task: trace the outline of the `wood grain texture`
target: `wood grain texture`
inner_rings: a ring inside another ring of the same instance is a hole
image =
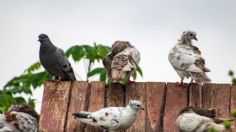
[[[73,83],[71,89],[71,94],[70,99],[69,108],[67,116],[67,120],[66,131],[69,132],[76,132],[80,131],[80,132],[84,131],[85,127],[85,124],[81,122],[80,122],[73,117],[72,113],[83,111],[87,111],[88,106],[88,102],[89,100],[87,98],[89,90],[89,83],[85,81],[77,81]]]
[[[231,101],[230,104],[231,102],[230,113],[236,111],[236,85],[232,85],[231,88]],[[236,131],[236,121],[233,122],[234,127],[234,131]]]
[[[137,100],[142,101],[142,108],[143,106],[146,110],[146,98],[145,83],[141,83],[137,82],[138,83],[131,83],[126,86],[126,105],[128,104],[130,100]],[[125,131],[127,132],[145,132],[145,128],[146,122],[145,123],[146,112],[144,111],[140,111],[136,114],[138,114],[137,117],[137,118],[135,122],[130,128]]]
[[[203,108],[213,108],[217,109],[217,117],[227,117],[229,116],[230,100],[230,87],[232,87],[228,84],[213,84],[207,83],[203,85],[203,92],[202,90],[203,96]]]
[[[164,115],[164,120],[163,118],[164,124],[164,132],[178,132],[178,131],[175,124],[176,119],[181,109],[187,106],[187,86],[185,83],[184,86],[176,86],[176,84],[174,83],[167,83],[166,95],[166,99]]]
[[[189,106],[193,106],[202,107],[202,87],[201,85],[196,83],[191,83],[193,84],[189,84]]]
[[[103,82],[94,81],[96,82],[91,82],[91,94],[89,100],[89,105],[88,110],[89,112],[93,112],[98,110],[104,107],[104,103],[105,91],[105,83]],[[85,131],[86,132],[103,132],[103,129],[99,127],[95,127],[90,125],[87,125]]]
[[[146,85],[146,107],[147,105],[145,112],[146,110],[146,130],[144,131],[149,132],[158,132],[163,131],[162,128],[161,124],[162,116],[161,114],[163,114],[162,112],[164,109],[164,98],[166,83],[160,82],[147,82]]]
[[[66,118],[66,113],[68,105],[70,88],[70,82],[62,82],[57,84],[52,82],[47,82],[44,89],[43,100],[42,108],[41,109],[41,113],[43,113],[40,117],[40,124],[39,131],[42,132],[63,132],[64,130]]]
[[[118,83],[111,83],[108,88],[107,93],[107,106],[110,107],[119,107],[124,106],[124,100],[125,100],[123,85],[122,85]]]

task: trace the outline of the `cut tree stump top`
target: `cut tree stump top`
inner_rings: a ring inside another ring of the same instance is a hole
[[[88,111],[92,112],[104,107],[116,106],[126,106],[130,100],[141,100],[146,111],[140,111],[135,123],[125,132],[178,132],[178,131],[175,125],[175,121],[180,110],[188,105],[201,107],[204,108],[217,108],[217,117],[229,117],[231,112],[236,106],[236,86],[232,86],[229,84],[214,84],[208,83],[203,85],[195,84],[188,85],[186,84],[182,87],[176,86],[175,83],[155,82],[141,82],[131,83],[125,86],[120,84],[112,84],[106,86],[104,82],[100,82],[98,81],[89,83],[85,81],[68,82],[64,82],[57,84],[49,81],[45,85],[39,126],[40,132],[102,132],[102,129],[82,123],[72,117],[72,113],[82,111]]]

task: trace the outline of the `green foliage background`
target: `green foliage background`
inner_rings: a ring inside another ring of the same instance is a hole
[[[27,104],[33,106],[31,107],[35,107],[35,99],[32,98],[32,93],[34,89],[39,88],[48,80],[52,79],[52,76],[50,75],[45,71],[41,71],[42,67],[40,62],[38,61],[37,61],[27,68],[22,75],[21,75],[14,77],[10,80],[8,82],[0,92],[0,113],[1,113],[8,110],[8,109],[11,105],[20,104]],[[86,80],[89,81],[89,78],[95,76],[99,76],[99,80],[102,81],[106,81],[108,82],[106,74],[106,70],[102,67],[97,67],[93,69],[90,67],[96,63],[102,63],[102,61],[105,57],[111,50],[111,48],[107,46],[100,44],[98,44],[94,43],[93,46],[84,44],[85,45],[77,45],[73,46],[70,48],[65,52],[67,57],[71,57],[75,62],[79,62],[82,60],[88,60],[89,64],[86,70],[88,71]],[[141,75],[142,77],[142,71],[139,67],[133,74],[133,79],[135,80],[137,76],[137,73]],[[22,93],[31,96],[27,99],[25,99],[22,95]],[[76,68],[75,66],[74,69]]]

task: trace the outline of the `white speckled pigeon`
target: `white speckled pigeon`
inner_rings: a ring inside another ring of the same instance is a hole
[[[39,116],[35,110],[34,109],[27,105],[14,105],[16,106],[12,106],[8,111],[3,114],[0,114],[0,132],[37,132],[38,126]]]
[[[118,131],[122,131],[130,127],[135,121],[137,116],[137,112],[141,109],[144,110],[141,105],[142,103],[139,101],[133,100],[132,99],[126,107],[112,107],[104,108],[94,112],[85,112],[73,113],[74,117],[81,121],[89,124],[92,125],[101,127],[106,130],[118,132]]]
[[[52,44],[52,43],[49,38],[46,34],[43,34],[39,35],[39,40],[41,44],[40,47],[40,53],[39,51],[40,61],[41,63],[45,69],[47,71],[58,80],[67,81],[75,81],[76,79],[72,68],[70,63],[65,55],[64,51],[61,49]]]
[[[234,121],[236,119],[234,118],[227,118],[229,119],[223,118],[216,118],[216,110],[214,109],[205,109],[197,107],[193,107],[189,106],[181,110],[176,120],[176,125],[181,132],[208,132],[210,128],[214,128],[213,127],[218,131],[222,132],[222,131],[226,130],[226,129],[223,124],[222,124],[224,120]]]
[[[198,83],[210,82],[211,80],[206,74],[205,72],[210,72],[210,70],[206,67],[205,66],[205,61],[201,55],[201,53],[199,49],[195,46],[192,45],[192,39],[197,40],[196,35],[196,33],[192,31],[184,31],[182,35],[176,46],[174,48],[173,47],[169,53],[169,60],[171,64],[181,78],[181,81],[179,85],[183,85],[183,79],[186,77],[190,77],[192,78],[191,83],[193,80]]]
[[[114,83],[116,83],[124,80],[127,79],[129,80],[130,77],[133,71],[133,70],[137,68],[140,61],[140,54],[138,50],[128,42],[126,41],[116,41],[112,46],[112,50],[110,54],[109,53],[103,61],[104,67],[106,68],[108,75],[109,79]]]

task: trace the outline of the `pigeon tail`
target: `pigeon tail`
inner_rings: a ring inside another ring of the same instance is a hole
[[[76,118],[78,118],[79,121],[80,119],[80,121],[91,125],[98,126],[100,125],[97,124],[97,120],[88,112],[77,112],[79,113],[75,113],[71,114]]]
[[[211,80],[204,72],[202,73],[198,73],[192,72],[190,73],[192,78],[193,78],[195,82],[200,83],[204,83],[211,82]]]

